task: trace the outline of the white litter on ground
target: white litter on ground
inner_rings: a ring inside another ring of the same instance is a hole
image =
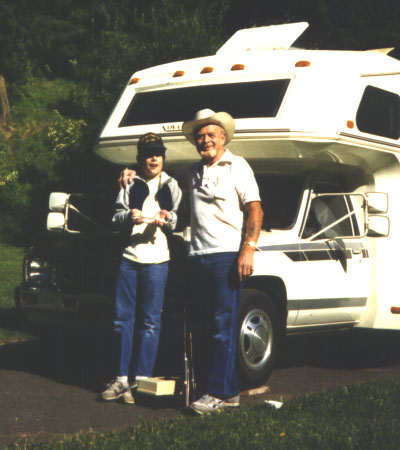
[[[283,404],[283,402],[276,401],[270,400],[265,400],[264,403],[274,407],[277,409],[281,408]]]

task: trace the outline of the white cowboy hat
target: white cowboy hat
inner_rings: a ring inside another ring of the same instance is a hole
[[[210,109],[204,109],[197,112],[193,120],[189,121],[185,121],[182,126],[182,131],[186,138],[195,146],[195,142],[194,133],[199,127],[213,124],[217,125],[221,127],[225,130],[226,136],[226,140],[225,144],[229,143],[234,135],[235,129],[235,124],[234,120],[231,115],[225,112],[220,112],[216,113]]]

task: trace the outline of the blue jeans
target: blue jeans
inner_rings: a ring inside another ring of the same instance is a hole
[[[208,394],[221,398],[228,398],[239,394],[239,388],[235,368],[238,316],[238,310],[242,285],[238,279],[237,268],[237,253],[227,252],[192,257],[192,278],[195,297],[195,303],[192,308],[195,315],[202,315],[202,320],[207,320],[201,324],[208,329],[208,336],[211,348],[206,349],[209,356],[207,379],[205,385]]]
[[[160,332],[161,316],[164,300],[164,296],[168,273],[168,262],[159,264],[140,264],[122,258],[116,286],[114,329],[118,338],[120,347],[119,376],[129,375],[132,360],[133,366],[133,375],[152,376],[157,355]],[[135,334],[135,342],[132,341]]]

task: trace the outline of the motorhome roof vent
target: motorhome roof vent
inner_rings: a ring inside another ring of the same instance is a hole
[[[273,50],[277,49],[282,50],[288,49],[291,45],[305,30],[310,25],[306,22],[299,22],[297,23],[278,25],[273,25],[262,27],[243,29],[238,31],[217,51],[217,55],[242,52]]]

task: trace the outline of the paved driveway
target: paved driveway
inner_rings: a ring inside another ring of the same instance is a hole
[[[109,340],[104,337],[94,336],[81,340],[72,340],[54,336],[48,340],[0,346],[0,446],[23,437],[43,438],[90,430],[100,430],[125,428],[139,421],[179,417],[182,413],[179,403],[144,404],[131,406],[113,402],[105,403],[97,400],[97,393],[101,390],[103,382],[111,377],[110,351]],[[261,403],[266,399],[279,400],[309,392],[322,390],[333,386],[389,376],[400,376],[400,335],[387,332],[358,332],[348,332],[288,338],[278,365],[268,382],[268,391],[260,395],[242,395],[242,406]]]

